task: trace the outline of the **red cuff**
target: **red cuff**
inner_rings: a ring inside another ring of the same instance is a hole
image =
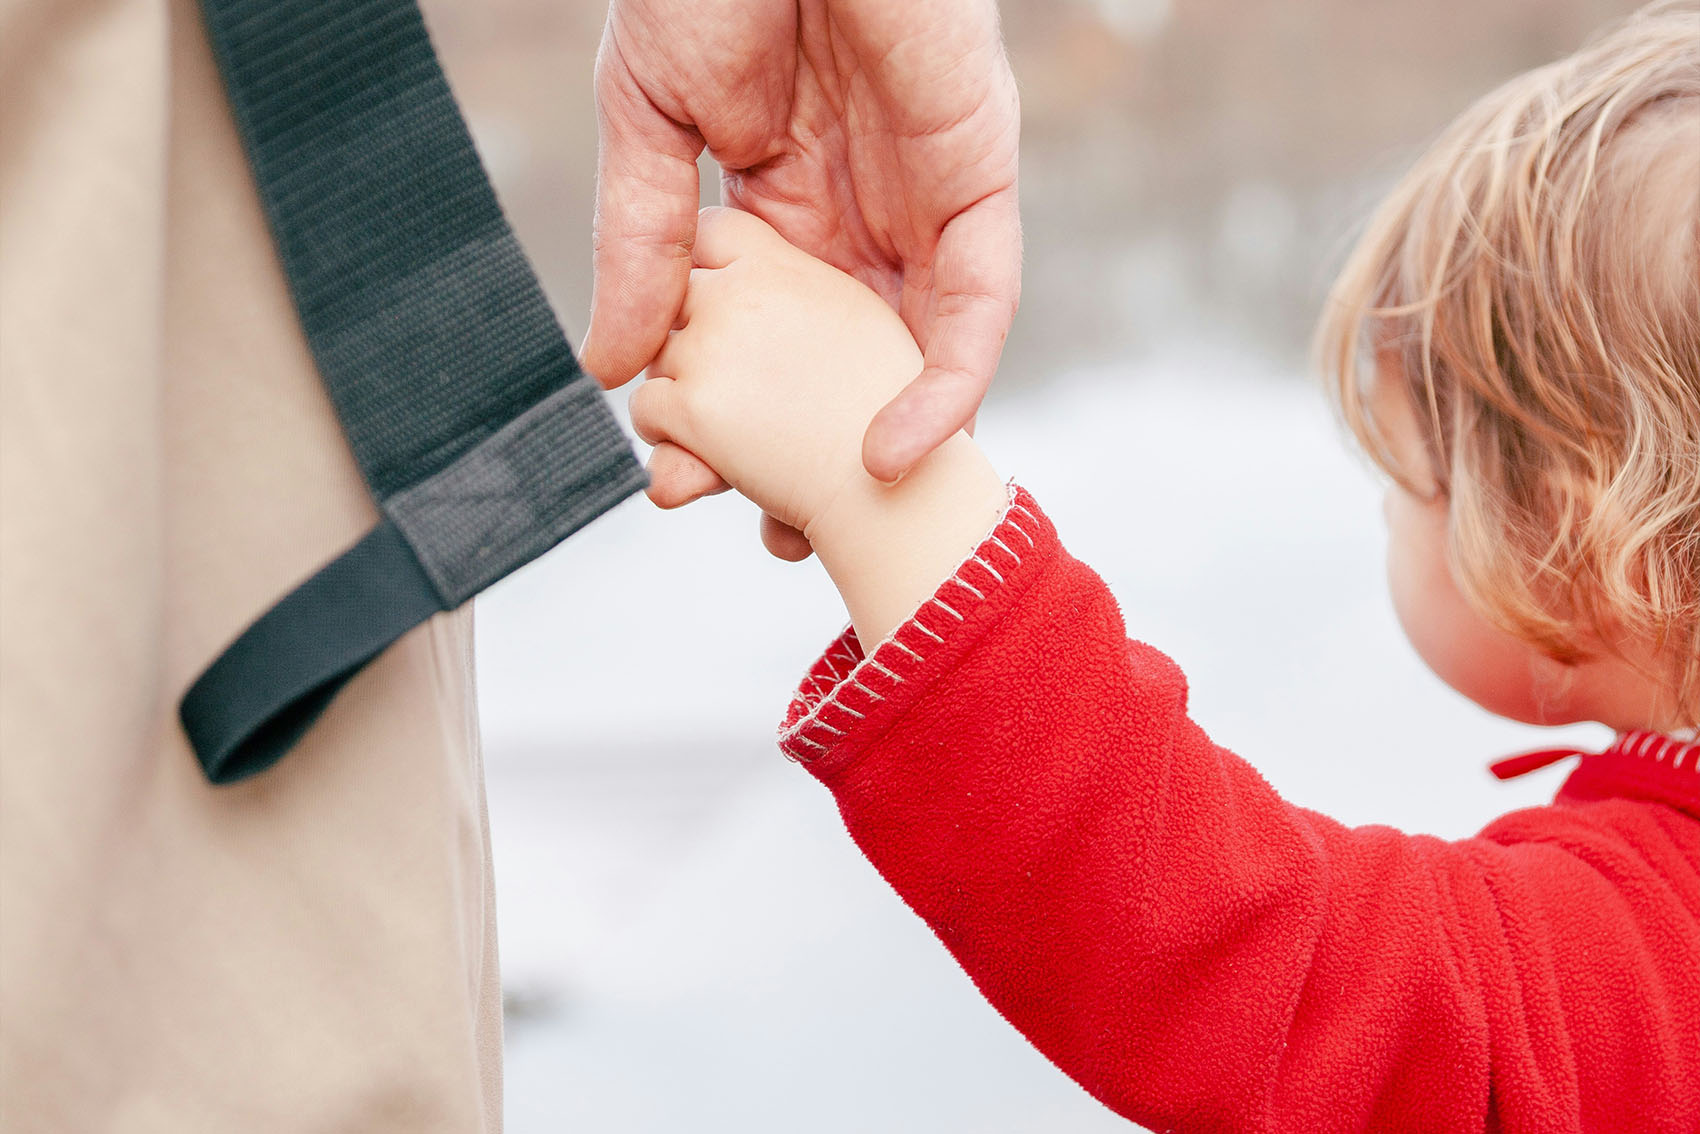
[[[779,733],[780,750],[821,777],[845,765],[884,735],[941,673],[947,673],[1058,556],[1059,546],[1055,530],[1028,492],[1012,484],[1009,504],[988,535],[912,616],[867,655],[852,628],[845,629],[814,664],[794,695]]]

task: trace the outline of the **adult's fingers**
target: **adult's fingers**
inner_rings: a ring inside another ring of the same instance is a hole
[[[704,145],[697,131],[662,114],[644,93],[623,60],[612,23],[604,34],[596,70],[599,146],[598,184],[594,242],[595,287],[590,324],[580,354],[585,368],[610,389],[632,379],[659,350],[680,309],[690,269],[699,191],[696,159]]]
[[[812,547],[802,532],[764,513],[761,520],[761,536],[764,547],[775,557],[791,562],[798,562],[808,558],[812,553]]]
[[[684,449],[671,442],[664,441],[656,445],[650,456],[647,467],[650,477],[649,498],[663,509],[677,508],[701,498],[726,491],[730,486],[705,463]]]
[[[923,372],[874,417],[864,438],[863,462],[870,475],[891,483],[973,418],[991,382],[1019,301],[1021,239],[1014,187],[990,196],[954,218],[941,233],[934,265],[933,314],[926,337]]]

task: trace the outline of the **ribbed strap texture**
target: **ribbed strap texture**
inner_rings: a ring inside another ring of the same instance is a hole
[[[262,617],[192,687],[182,707],[185,726],[208,774],[217,782],[255,773],[281,756],[354,671],[410,627],[437,610],[450,609],[546,550],[644,485],[644,473],[594,383],[580,368],[498,206],[412,0],[203,0],[207,27],[305,334],[361,471],[385,515],[378,556],[365,540]],[[382,601],[387,581],[367,576],[396,569],[398,539],[436,601],[426,610],[416,587],[406,603]],[[305,627],[325,631],[334,609],[340,647],[321,651],[303,647]],[[302,661],[284,663],[279,651],[298,651]]]

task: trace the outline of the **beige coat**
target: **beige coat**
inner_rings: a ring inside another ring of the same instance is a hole
[[[500,1117],[500,1004],[487,826],[473,696],[470,611],[438,618],[401,640],[348,687],[296,751],[271,772],[232,788],[204,783],[174,716],[183,689],[253,616],[369,528],[375,516],[299,333],[192,0],[0,0],[0,1124],[9,1132],[497,1131]]]

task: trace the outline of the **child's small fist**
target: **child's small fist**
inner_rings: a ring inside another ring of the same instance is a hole
[[[775,518],[804,531],[849,482],[862,476],[862,436],[873,415],[921,371],[922,356],[906,326],[877,294],[853,278],[789,245],[769,225],[750,214],[711,207],[700,214],[690,285],[678,325],[630,401],[634,428],[649,443],[671,442],[705,461],[727,482]]]

